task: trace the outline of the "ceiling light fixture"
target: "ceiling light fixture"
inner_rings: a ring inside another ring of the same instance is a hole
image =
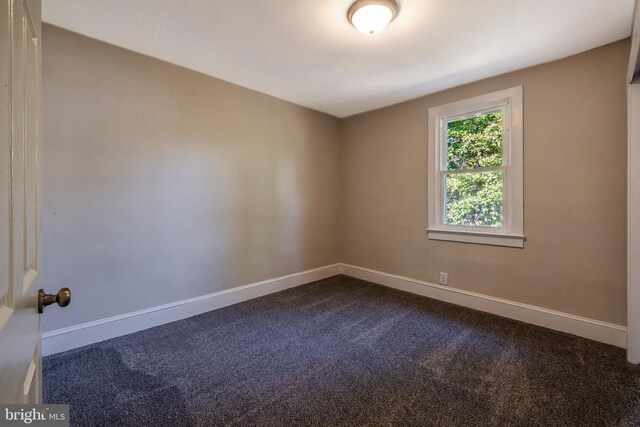
[[[359,31],[364,34],[373,35],[378,33],[385,29],[390,22],[396,17],[399,11],[399,4],[394,0],[356,0],[351,6],[348,11],[348,18],[352,25]]]

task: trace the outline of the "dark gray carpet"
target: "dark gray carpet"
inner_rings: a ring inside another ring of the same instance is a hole
[[[383,287],[344,276],[338,276],[127,336],[44,358],[44,402],[71,404],[71,419],[74,426],[344,425],[457,426],[503,425],[514,426],[593,426],[640,425],[640,369],[626,362],[624,350]]]

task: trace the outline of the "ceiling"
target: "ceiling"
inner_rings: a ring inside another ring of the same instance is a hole
[[[43,20],[54,25],[222,79],[249,88],[339,117],[343,117],[389,105],[483,78],[568,56],[628,37],[631,31],[634,0],[399,0],[401,12],[385,31],[375,36],[366,36],[356,31],[347,21],[346,12],[353,0],[43,0]]]

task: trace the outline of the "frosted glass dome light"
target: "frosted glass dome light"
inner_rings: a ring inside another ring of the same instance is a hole
[[[353,3],[348,12],[348,18],[357,30],[366,35],[373,35],[378,33],[385,29],[390,22],[397,16],[399,9],[398,3],[394,0],[358,0]]]

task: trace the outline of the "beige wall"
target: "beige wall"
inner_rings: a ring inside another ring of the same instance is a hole
[[[339,121],[332,117],[154,59],[46,25],[43,29],[43,270],[46,290],[53,291],[64,285],[73,288],[73,304],[64,310],[49,310],[43,320],[46,331],[95,320],[338,262]]]
[[[622,41],[566,59],[488,79],[347,119],[343,124],[343,187],[341,205],[343,262],[436,283],[441,271],[449,273],[449,286],[619,324],[626,324],[626,97],[625,75],[629,49],[628,41]],[[524,155],[525,249],[518,249],[428,240],[425,230],[427,225],[427,113],[431,107],[519,85],[524,85]]]
[[[237,86],[47,25],[43,29],[43,272],[47,291],[70,285],[75,301],[68,309],[48,311],[43,324],[48,331],[342,261],[351,264],[437,283],[440,270],[448,272],[450,286],[624,325],[626,302],[626,109],[624,76],[629,47],[627,40],[566,59],[466,85],[395,106],[340,120]],[[525,249],[517,249],[427,240],[427,112],[430,107],[518,85],[524,85],[525,153]]]

